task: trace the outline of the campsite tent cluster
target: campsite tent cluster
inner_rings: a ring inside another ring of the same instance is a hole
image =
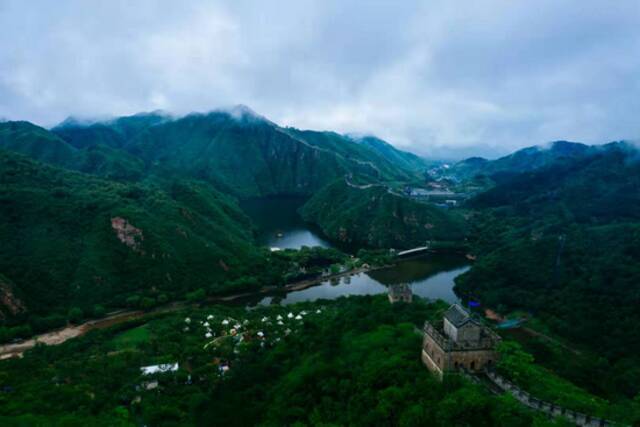
[[[312,321],[323,314],[323,308],[319,308],[313,311],[304,310],[296,312],[283,310],[270,316],[261,316],[255,312],[248,311],[246,318],[235,318],[227,316],[209,314],[200,319],[193,317],[184,317],[183,332],[199,335],[204,339],[203,350],[209,352],[214,356],[213,361],[219,367],[219,371],[222,376],[231,369],[231,360],[240,357],[243,351],[251,351],[268,346],[273,346],[287,336],[297,333],[306,321]]]

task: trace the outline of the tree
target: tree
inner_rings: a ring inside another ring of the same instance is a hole
[[[187,294],[186,299],[190,302],[198,302],[203,300],[206,296],[206,291],[203,289],[198,289],[198,290],[191,292]]]
[[[524,385],[527,383],[530,377],[530,367],[534,360],[533,356],[522,349],[521,345],[514,341],[504,341],[499,344],[497,349],[501,356],[501,357],[497,365],[499,370],[503,372],[513,379],[517,383]]]
[[[156,300],[152,298],[146,297],[145,297],[141,299],[140,303],[140,307],[145,310],[147,310],[153,308],[156,304]]]
[[[79,308],[78,307],[74,307],[69,310],[67,317],[69,321],[70,322],[76,324],[80,323],[83,319],[84,315],[83,311]]]
[[[95,305],[93,308],[93,316],[97,318],[101,318],[105,316],[106,314],[106,310],[103,306],[99,305]]]
[[[126,300],[126,304],[127,306],[132,308],[136,308],[139,306],[140,302],[140,296],[134,295],[129,297]]]

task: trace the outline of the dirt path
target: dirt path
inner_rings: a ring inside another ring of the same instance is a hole
[[[141,311],[120,311],[112,314],[104,318],[89,321],[79,325],[71,325],[61,329],[41,334],[29,339],[18,343],[10,344],[0,345],[0,359],[4,359],[12,357],[21,356],[23,352],[34,347],[36,344],[41,343],[49,345],[55,345],[60,344],[68,340],[86,334],[89,330],[105,328],[133,319],[144,316],[145,313]]]
[[[92,330],[105,328],[147,315],[180,310],[190,305],[185,302],[174,302],[148,312],[127,310],[112,313],[106,317],[89,321],[79,325],[71,325],[57,330],[44,333],[18,343],[0,345],[0,360],[15,357],[21,357],[23,353],[41,343],[48,345],[58,345],[70,339],[83,335]],[[296,282],[280,287],[264,287],[257,291],[207,298],[206,302],[229,302],[244,298],[276,292],[289,292],[303,290],[320,284],[324,282],[373,270],[372,268],[358,268],[335,275]]]

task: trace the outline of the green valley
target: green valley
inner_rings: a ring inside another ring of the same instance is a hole
[[[542,399],[625,424],[639,419],[637,362],[638,336],[622,324],[636,321],[639,203],[637,150],[627,142],[595,147],[558,141],[547,148],[532,147],[497,160],[467,159],[451,166],[405,153],[376,138],[282,128],[243,106],[230,110],[175,117],[157,112],[94,122],[68,120],[49,131],[27,122],[0,123],[0,291],[0,341],[20,346],[23,339],[58,328],[73,329],[76,339],[53,339],[57,346],[28,345],[5,353],[25,358],[0,363],[0,378],[11,392],[0,396],[0,415],[7,424],[122,424],[197,425],[217,415],[223,425],[283,424],[422,425],[435,415],[439,424],[556,425],[507,396],[495,397],[465,375],[447,374],[442,384],[432,378],[418,359],[420,339],[416,331],[424,320],[440,317],[447,305],[414,295],[412,304],[389,305],[385,297],[364,295],[393,289],[412,276],[423,286],[442,274],[449,286],[432,294],[471,303],[476,311],[528,321],[524,327],[500,331],[505,341],[499,372]],[[139,368],[178,361],[178,372],[145,379]],[[210,318],[226,317],[252,332],[239,335],[215,329]],[[423,246],[425,260],[397,261],[395,252]],[[50,387],[37,388],[48,376],[67,398],[53,400]],[[310,313],[332,313],[285,327],[288,309],[296,321]],[[89,373],[77,364],[103,364],[105,375]],[[20,379],[12,374],[42,363],[31,378]],[[276,220],[249,217],[242,207],[250,204],[257,215],[277,216]],[[40,408],[29,405],[29,395],[54,402]],[[297,232],[303,242],[318,242],[327,247],[295,246]],[[577,355],[568,363],[562,358],[567,347]],[[283,204],[262,205],[261,196]],[[350,287],[360,295],[328,301],[350,293]]]

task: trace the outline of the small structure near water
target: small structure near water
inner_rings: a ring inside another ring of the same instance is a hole
[[[430,248],[429,243],[428,243],[424,246],[398,252],[396,254],[397,258],[413,256],[422,254],[423,252],[427,252]]]
[[[497,334],[472,317],[470,313],[458,304],[453,304],[444,314],[442,328],[437,328],[426,321],[423,329],[424,335],[421,359],[428,369],[441,378],[445,371],[464,369],[473,372],[478,372],[490,367],[494,364],[498,357],[495,347],[501,339]]]
[[[173,372],[177,371],[179,369],[179,365],[176,361],[176,363],[165,364],[146,366],[140,368],[142,375],[148,375],[160,373]]]
[[[412,291],[409,285],[405,283],[400,284],[390,285],[388,288],[388,298],[390,303],[395,303],[399,302],[412,303]]]

